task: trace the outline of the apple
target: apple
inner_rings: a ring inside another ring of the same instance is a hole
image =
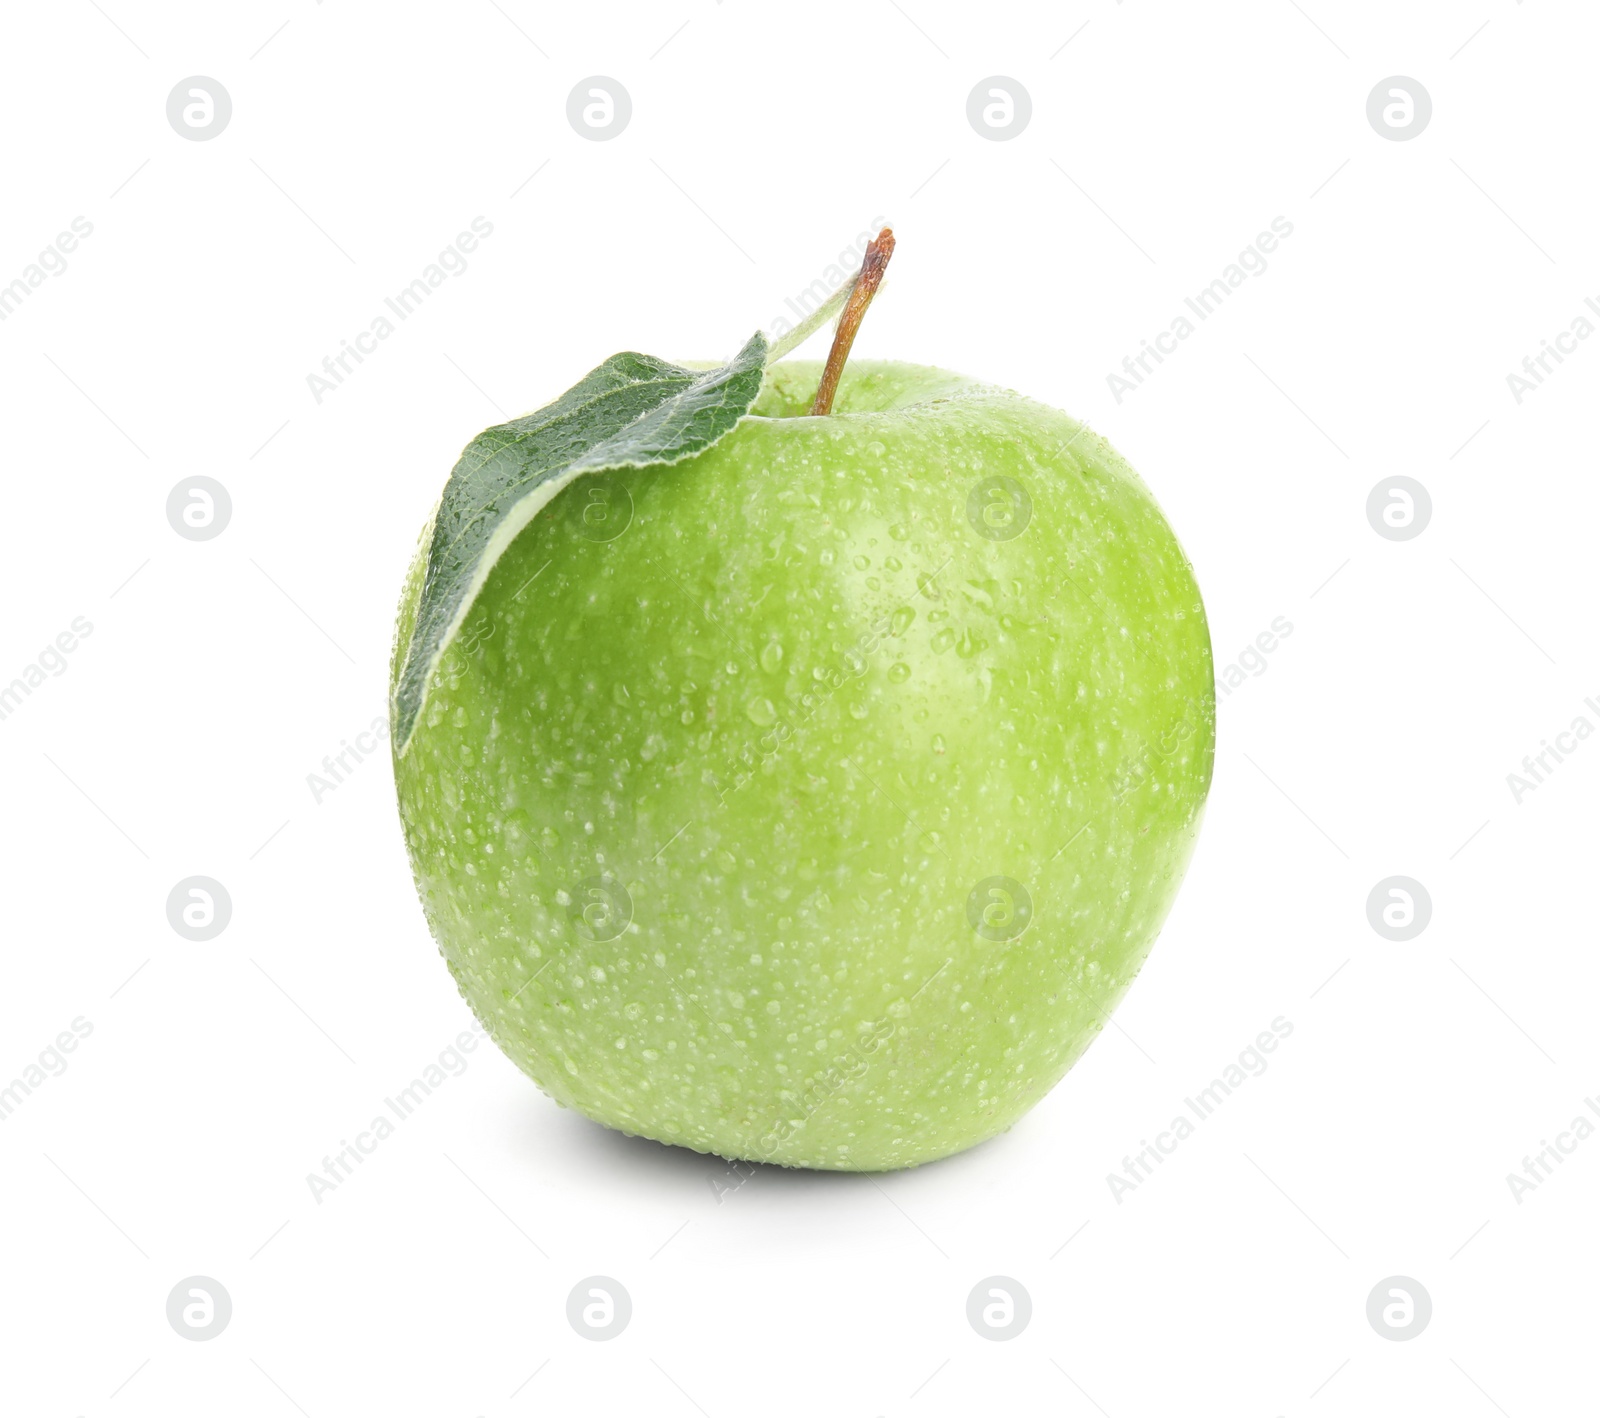
[[[396,717],[395,772],[405,838],[426,917],[463,996],[503,1051],[553,1099],[613,1128],[732,1159],[864,1172],[906,1167],[955,1153],[1008,1128],[1048,1092],[1094,1039],[1141,966],[1174,898],[1195,842],[1213,769],[1215,702],[1208,626],[1191,565],[1144,483],[1105,441],[1060,411],[944,370],[896,362],[790,362],[765,367],[754,403],[724,437],[670,466],[621,467],[573,478],[497,551],[430,672],[413,722]],[[425,537],[402,598],[393,674],[397,695],[440,536]],[[831,413],[810,413],[826,376],[838,386]]]

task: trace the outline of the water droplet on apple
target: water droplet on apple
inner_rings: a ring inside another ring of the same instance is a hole
[[[951,648],[955,642],[955,632],[948,626],[940,629],[931,638],[930,645],[935,653],[943,653]]]
[[[938,755],[944,755],[947,750],[946,742],[943,736],[939,734],[935,734],[931,741],[932,751]]]
[[[853,564],[856,569],[860,571],[866,571],[870,566],[870,559],[864,555],[858,555],[853,560]]]
[[[904,662],[897,662],[888,670],[887,677],[891,683],[904,683],[911,675],[910,667]]]
[[[762,669],[768,673],[776,673],[781,665],[784,657],[784,650],[782,644],[777,641],[771,641],[760,651],[759,662]]]
[[[777,721],[777,711],[771,700],[763,697],[751,701],[746,708],[746,713],[751,722],[760,727],[769,727]]]
[[[904,634],[914,621],[916,617],[916,611],[910,607],[902,606],[893,612],[890,619],[890,630],[892,635],[899,636]]]

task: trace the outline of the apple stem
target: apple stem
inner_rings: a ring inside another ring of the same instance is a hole
[[[892,230],[885,226],[867,248],[861,269],[846,301],[837,325],[834,338],[810,413],[814,416],[825,416],[831,413],[843,369],[864,316],[881,282],[896,243]]]

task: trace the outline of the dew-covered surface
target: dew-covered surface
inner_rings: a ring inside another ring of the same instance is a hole
[[[1214,702],[1208,630],[1191,569],[1145,487],[1108,444],[1061,413],[936,370],[861,362],[849,367],[833,417],[801,418],[819,369],[801,362],[772,370],[756,412],[719,446],[677,467],[611,475],[601,536],[632,515],[613,540],[596,540],[589,478],[566,488],[504,556],[435,679],[413,744],[396,766],[407,843],[429,923],[464,996],[508,1055],[555,1099],[616,1128],[717,1154],[809,1167],[884,1170],[949,1155],[1006,1128],[1051,1088],[1091,1041],[1141,965],[1173,899],[1195,839],[1213,762]],[[997,473],[1021,482],[1033,505],[1021,536],[988,541],[968,521],[971,485]],[[1003,896],[979,931],[968,918],[973,887],[996,876],[1021,884],[1033,906],[1024,934],[1008,940]],[[402,639],[414,605],[415,571],[402,612]]]

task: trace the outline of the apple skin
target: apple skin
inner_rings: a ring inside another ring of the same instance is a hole
[[[464,997],[504,1052],[555,1100],[611,1127],[720,1156],[809,1168],[874,1171],[911,1166],[963,1150],[1009,1127],[1054,1086],[1092,1040],[1140,968],[1174,898],[1197,835],[1213,768],[1215,705],[1209,630],[1191,566],[1144,483],[1106,442],[1059,411],[939,369],[856,360],[847,367],[833,415],[805,417],[821,366],[799,361],[770,369],[754,412],[718,445],[679,465],[579,479],[551,502],[500,560],[434,680],[411,745],[394,763],[405,836],[426,917]],[[969,489],[995,473],[1019,480],[1032,501],[1021,535],[989,540],[968,520]],[[420,552],[402,599],[398,645],[408,637],[423,572]],[[1023,884],[1032,913],[1008,911],[1008,888],[972,895],[993,877]]]

